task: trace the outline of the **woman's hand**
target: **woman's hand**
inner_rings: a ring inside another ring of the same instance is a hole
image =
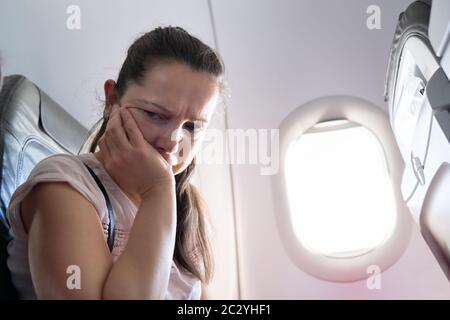
[[[149,191],[156,187],[174,187],[175,181],[171,166],[159,153],[156,149],[145,140],[132,115],[126,107],[119,107],[111,113],[104,135],[100,139],[98,144],[101,151],[105,169],[121,188],[131,194],[143,199]]]

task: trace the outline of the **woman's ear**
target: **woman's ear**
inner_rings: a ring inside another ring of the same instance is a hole
[[[112,111],[111,109],[113,105],[118,103],[119,102],[118,95],[116,89],[116,84],[114,80],[110,79],[109,79],[104,82],[105,103],[105,108],[104,115],[109,115]]]

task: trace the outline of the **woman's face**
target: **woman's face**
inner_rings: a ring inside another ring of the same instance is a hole
[[[127,107],[134,117],[146,141],[154,147],[172,166],[172,170],[175,175],[183,171],[191,162],[198,150],[205,132],[216,106],[218,98],[218,90],[216,82],[206,73],[192,70],[188,65],[173,62],[171,63],[157,63],[147,70],[141,84],[130,82],[119,102],[120,107]],[[105,93],[108,97],[107,87],[105,83]]]

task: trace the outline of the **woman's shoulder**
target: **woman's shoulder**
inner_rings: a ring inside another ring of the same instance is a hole
[[[97,165],[93,159],[94,155],[90,153],[74,155],[75,154],[57,153],[59,154],[54,154],[47,157],[38,162],[31,171],[27,180],[36,179],[67,179],[76,180],[85,184],[91,184],[90,178],[90,174],[85,165],[86,164],[90,167],[94,167]]]
[[[100,215],[103,215],[104,207],[103,199],[99,193],[95,184],[92,179],[88,170],[84,167],[82,159],[78,155],[64,154],[55,154],[43,159],[36,164],[28,176],[25,182],[17,187],[11,197],[6,214],[14,231],[16,228],[16,235],[21,235],[25,237],[21,223],[19,205],[35,187],[37,185],[44,182],[64,182],[83,196],[94,205]]]
[[[99,170],[94,166],[96,166],[93,154],[80,154],[76,155],[70,154],[65,154],[61,153],[52,155],[40,161],[35,167],[26,182],[33,185],[39,182],[45,181],[66,182],[73,188],[80,193],[97,207],[103,202],[103,198],[98,191],[98,187],[86,165],[95,170]]]
[[[60,153],[51,155],[39,161],[33,168],[24,182],[17,188],[15,192],[21,191],[23,189],[28,188],[40,182],[63,181],[67,182],[77,189],[92,189],[92,183],[89,171],[87,169],[84,165],[83,162],[84,155],[77,155]]]
[[[81,164],[79,157],[76,155],[61,153],[51,155],[39,161],[33,168],[30,173],[29,178],[31,178],[37,175],[48,174],[52,175],[56,173],[66,175],[72,173],[81,171]]]

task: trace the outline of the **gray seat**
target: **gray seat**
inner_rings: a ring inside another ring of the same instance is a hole
[[[1,207],[0,214],[0,234],[1,238],[0,267],[0,291],[5,291],[9,284],[9,274],[5,264],[6,258],[6,243],[10,240],[5,212],[14,190],[27,179],[34,166],[43,159],[53,154],[58,153],[78,154],[80,149],[88,134],[88,130],[84,127],[32,82],[22,75],[12,75],[4,78],[3,88],[0,93],[0,167],[3,173],[0,178]],[[9,292],[0,292],[0,297],[7,298],[11,296]]]

